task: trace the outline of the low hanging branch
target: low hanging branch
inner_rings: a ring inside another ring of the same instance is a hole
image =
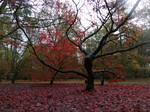
[[[122,78],[115,73],[111,71],[107,70],[95,70],[94,73],[109,73],[116,77],[116,78],[120,78],[120,79]],[[96,77],[95,78],[99,76],[99,74],[98,74],[94,76]]]
[[[19,5],[16,9],[15,14],[14,12],[14,16],[16,20],[18,26],[22,31],[25,35],[29,42],[29,44],[31,47],[33,51],[33,53],[40,62],[46,66],[47,66],[58,72],[63,73],[74,73],[84,77],[87,78],[87,75],[84,74],[80,72],[73,70],[69,70],[65,71],[65,70],[58,69],[51,65],[44,62],[37,54],[33,44],[32,43],[32,42],[28,35],[25,31],[21,26],[19,23],[19,18],[18,20],[17,11],[18,11],[20,6]]]

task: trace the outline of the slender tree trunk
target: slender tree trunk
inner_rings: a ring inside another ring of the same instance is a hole
[[[54,83],[54,79],[52,78],[50,82],[50,84],[53,84]]]
[[[137,79],[138,78],[137,73],[137,69],[134,74],[134,78]]]
[[[103,75],[105,74],[102,74],[101,77],[101,85],[103,86],[104,85],[105,77]]]
[[[0,84],[2,81],[2,76],[0,74]]]
[[[16,74],[12,73],[11,82],[13,85],[15,82],[15,75]]]
[[[15,79],[12,79],[11,83],[14,84],[15,84]]]
[[[12,82],[10,83],[14,84],[16,79],[17,73],[18,75],[17,61],[17,47],[12,45],[11,46],[12,51],[11,49],[12,53],[12,57],[11,64],[11,69],[12,77],[11,75],[12,80],[11,78]],[[15,39],[14,42],[15,43],[18,41]],[[14,34],[17,36],[17,33]]]
[[[101,84],[103,87],[105,79],[103,77],[101,80]]]
[[[53,84],[55,79],[55,76],[53,76],[50,82],[50,84]]]
[[[56,76],[58,73],[59,72],[55,72],[55,73],[52,78],[50,82],[50,84],[53,84]]]

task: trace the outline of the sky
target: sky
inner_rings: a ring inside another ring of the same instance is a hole
[[[89,23],[88,19],[95,21],[93,20],[95,20],[94,13],[94,11],[93,13],[92,11],[92,7],[89,5],[84,6],[82,7],[82,11],[81,16],[82,14],[81,18],[82,24],[86,27],[88,27],[90,23]],[[128,9],[130,10],[137,0],[127,0],[128,4],[127,5]],[[88,0],[74,0],[74,2],[78,3],[79,3],[78,7],[81,7],[84,3],[86,1],[90,1]],[[73,4],[72,0],[58,0],[61,2],[68,3],[68,2],[74,7],[75,7],[74,3]],[[42,0],[29,0],[34,4],[39,4],[37,5],[42,4]],[[42,7],[38,7],[38,9],[36,6],[35,11],[37,11],[37,12],[41,10],[40,8]],[[138,8],[142,8],[142,3],[140,3],[138,7]],[[92,12],[92,14],[92,16],[89,15],[89,11],[91,13]],[[147,0],[143,0],[141,1],[145,1]]]

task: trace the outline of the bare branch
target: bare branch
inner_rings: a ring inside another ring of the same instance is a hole
[[[0,7],[0,16],[2,14],[4,10],[7,5],[8,0],[7,2],[7,0],[3,0],[3,1]]]
[[[33,51],[33,53],[40,62],[46,66],[50,67],[51,68],[56,71],[63,73],[74,73],[84,77],[87,78],[87,75],[84,74],[80,72],[73,70],[68,70],[64,71],[66,70],[61,70],[56,68],[51,65],[44,62],[37,54],[33,44],[31,41],[31,40],[25,31],[21,26],[19,23],[17,12],[18,11],[20,6],[19,5],[16,9],[15,14],[14,12],[14,16],[16,20],[18,26],[22,31],[25,35],[29,42],[29,44],[31,47]]]
[[[114,32],[115,32],[126,23],[131,16],[134,11],[138,5],[141,0],[137,0],[137,1],[129,13],[123,21],[113,30],[111,31]]]
[[[103,37],[99,44],[97,48],[92,54],[95,55],[100,51],[105,44],[105,41],[106,43],[108,36],[109,38],[109,35],[115,32],[127,22],[129,18],[132,14],[138,5],[141,0],[137,0],[137,1],[129,13],[126,17],[115,29],[111,29],[107,34],[106,33],[104,37],[103,35]]]
[[[0,40],[8,36],[13,33],[19,29],[19,27],[18,27],[14,29],[6,35],[0,35]]]
[[[72,0],[75,5],[77,13],[76,11],[76,14],[74,20],[70,25],[66,31],[66,35],[69,41],[79,48],[81,52],[82,52],[86,55],[89,53],[85,51],[86,50],[82,48],[82,44],[77,44],[69,38],[69,32],[72,28],[72,27],[75,23],[76,22],[79,11],[78,7],[77,6],[77,5],[74,0]]]
[[[146,43],[142,43],[137,45],[130,48],[117,50],[112,52],[107,53],[95,56],[94,59],[98,58],[109,55],[112,55],[116,53],[120,53],[132,50],[141,46],[148,44],[150,44],[150,42],[144,42]]]
[[[111,22],[111,30],[112,30],[114,25],[113,14],[112,14],[110,9],[106,0],[104,0],[105,3],[110,16]]]
[[[115,73],[111,71],[107,70],[97,70],[93,72],[96,73],[109,73],[118,78],[122,78],[119,76]],[[95,77],[95,78],[99,76],[101,74],[97,74]]]

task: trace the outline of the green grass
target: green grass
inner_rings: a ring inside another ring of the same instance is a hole
[[[124,81],[122,82],[118,82],[114,84],[150,84],[150,81]]]
[[[116,82],[112,83],[111,84],[150,84],[150,78],[145,78],[147,79],[131,79],[124,81],[120,82]],[[73,79],[69,79],[67,80],[60,80],[62,81],[58,80],[54,81],[54,83],[67,83],[65,84],[69,83],[67,84],[72,83],[84,83],[84,80],[80,80],[76,79],[75,81],[75,79],[71,80]],[[16,83],[47,83],[47,84],[51,82],[48,81],[41,81],[43,82],[37,81],[31,81],[17,80]],[[0,84],[9,84],[12,82],[10,81],[4,81],[0,82]],[[95,80],[95,84],[100,84],[100,80]],[[109,83],[106,81],[105,80],[105,84],[109,84],[111,83]]]
[[[141,80],[137,79],[128,80],[120,82],[115,82],[111,84],[149,84],[150,84],[150,78],[146,79],[139,79]],[[56,83],[84,83],[84,80],[68,80],[67,81],[63,81],[57,82],[56,80]],[[100,84],[100,80],[96,80],[95,83],[96,84]],[[105,84],[110,84],[109,82],[105,81]]]
[[[84,80],[67,80],[65,81],[55,81],[55,83],[84,83]]]

